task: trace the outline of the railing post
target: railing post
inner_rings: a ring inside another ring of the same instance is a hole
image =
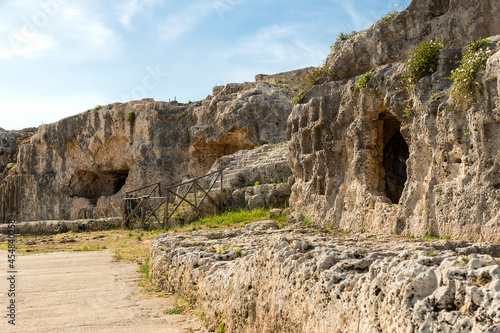
[[[221,169],[220,172],[220,198],[219,209],[219,213],[222,214],[222,210],[223,196],[223,169]]]
[[[143,200],[141,210],[141,228],[144,229],[145,221],[145,214],[146,216],[145,211],[146,211],[145,209],[144,200],[146,200],[144,197]]]

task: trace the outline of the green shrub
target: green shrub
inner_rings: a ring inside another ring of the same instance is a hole
[[[337,43],[341,42],[340,43],[351,40],[353,38],[361,33],[363,31],[353,31],[349,33],[340,32],[337,37],[336,42]]]
[[[145,260],[145,262],[140,264],[140,266],[139,271],[143,273],[144,274],[146,279],[148,279],[150,277],[149,272],[149,265],[150,259],[149,255],[148,255]]]
[[[297,91],[296,95],[292,102],[294,104],[300,103],[303,98],[305,93],[310,90],[313,86],[317,84],[326,78],[329,68],[326,62],[322,65],[310,71],[304,78],[303,83]]]
[[[460,61],[460,65],[457,69],[453,70],[449,78],[453,80],[450,94],[456,105],[462,105],[466,107],[473,105],[476,101],[475,95],[476,87],[479,85],[478,76],[479,71],[485,67],[487,60],[492,55],[492,50],[487,50],[487,48],[491,43],[491,41],[487,39],[480,39],[477,41],[473,41],[467,46],[467,50]]]
[[[370,78],[374,70],[375,69],[371,69],[371,70],[360,76],[355,83],[351,86],[351,90],[355,93],[360,92],[366,88],[366,85]]]
[[[134,124],[136,119],[136,115],[134,111],[128,113],[125,119],[125,121],[130,123],[132,127]]]
[[[388,23],[392,21],[392,20],[398,13],[398,11],[392,10],[385,15],[385,16],[378,20],[378,22]]]
[[[443,48],[442,39],[432,40],[419,42],[416,48],[410,55],[410,59],[405,64],[405,73],[402,78],[401,82],[402,82],[405,90],[411,92],[415,84],[422,78],[437,71],[439,51]]]

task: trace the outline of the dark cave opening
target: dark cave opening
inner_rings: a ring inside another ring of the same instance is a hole
[[[394,204],[398,204],[404,189],[407,178],[407,170],[406,163],[409,156],[409,148],[400,131],[401,123],[394,117],[390,115],[385,115],[382,117],[383,123],[383,160],[382,165],[385,171],[384,179],[385,183],[385,194]]]
[[[118,193],[125,184],[129,173],[129,170],[107,171],[85,171],[81,170],[76,172],[73,176],[70,184],[70,188],[74,197],[81,197],[89,199],[92,203],[96,204],[98,199],[103,196],[110,196]]]

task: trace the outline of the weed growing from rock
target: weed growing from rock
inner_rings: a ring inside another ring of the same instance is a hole
[[[385,16],[378,20],[378,22],[389,23],[391,22],[394,17],[398,14],[398,11],[392,10],[385,15]]]
[[[340,43],[351,40],[353,38],[360,34],[363,31],[353,31],[349,33],[340,32],[337,37],[335,43]]]
[[[133,111],[128,113],[125,119],[126,122],[130,123],[131,127],[133,127],[135,123],[136,117],[135,111],[134,113]]]
[[[469,107],[476,103],[475,93],[477,85],[479,87],[478,74],[485,67],[487,60],[491,55],[493,51],[487,49],[490,44],[491,46],[491,41],[487,39],[480,39],[477,41],[473,41],[467,46],[467,50],[460,61],[460,66],[451,73],[449,79],[453,80],[450,95],[457,106]]]
[[[368,81],[369,81],[374,69],[371,69],[371,70],[360,76],[355,83],[351,86],[351,90],[355,93],[360,92],[365,89]]]
[[[312,70],[305,76],[304,81],[299,90],[296,96],[291,103],[296,104],[300,103],[303,99],[305,93],[310,90],[313,86],[326,79],[327,74],[329,69],[329,67],[326,62],[322,65]]]
[[[410,54],[410,58],[405,64],[405,72],[401,80],[403,85],[403,89],[411,93],[416,83],[422,78],[437,71],[439,51],[444,47],[442,39],[438,39],[426,41],[422,41],[418,43],[416,49]]]

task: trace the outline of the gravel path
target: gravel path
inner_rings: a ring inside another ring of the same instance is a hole
[[[0,332],[73,332],[156,332],[180,333],[187,332],[198,332],[202,325],[196,317],[183,315],[165,315],[164,310],[172,307],[173,301],[172,297],[148,299],[141,294],[138,285],[141,275],[137,271],[137,264],[121,262],[114,259],[114,255],[108,251],[59,253],[24,256],[17,256],[16,261],[17,272],[15,285],[16,291],[15,301],[16,307],[15,327],[8,323],[7,310],[11,298],[8,294],[9,287],[6,251],[0,251]]]

